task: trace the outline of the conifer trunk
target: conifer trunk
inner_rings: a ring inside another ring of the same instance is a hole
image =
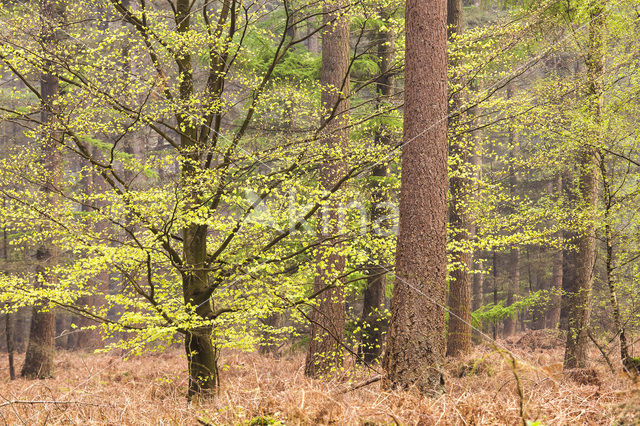
[[[451,198],[449,204],[449,225],[455,247],[451,254],[454,269],[450,275],[448,305],[450,310],[447,346],[447,355],[455,357],[468,353],[471,349],[471,279],[469,271],[472,265],[472,253],[469,248],[470,237],[468,212],[466,204],[469,196],[469,180],[466,176],[469,159],[469,150],[458,127],[460,120],[459,111],[463,104],[462,91],[456,87],[455,92],[450,95],[449,110],[449,150],[454,161],[452,165],[452,175],[449,181]],[[462,0],[448,0],[447,24],[448,28],[448,38],[451,42],[456,35],[461,33],[463,28],[462,15]],[[454,68],[459,65],[459,60],[454,57],[449,60],[449,67]]]
[[[586,213],[586,223],[577,237],[576,274],[576,291],[571,295],[568,322],[568,329],[564,363],[564,369],[587,367],[588,362],[588,331],[591,309],[590,305],[596,252],[595,227],[595,211],[597,207],[598,183],[597,173],[598,169],[597,154],[597,147],[601,138],[600,131],[603,90],[602,76],[604,69],[603,41],[605,28],[604,5],[602,0],[589,0],[589,32],[586,55],[587,79],[585,94],[593,129],[588,129],[585,133],[585,139],[578,156],[580,201]]]
[[[447,5],[445,0],[408,0],[406,4],[406,43],[404,123],[404,144],[402,150],[402,166],[399,231],[396,258],[396,279],[394,287],[391,318],[383,366],[386,374],[384,382],[390,388],[405,389],[414,386],[422,393],[431,394],[442,392],[444,385],[442,366],[444,360],[446,341],[445,315],[447,262],[446,244],[447,188],[448,184],[447,167],[447,44],[446,21]]]
[[[57,199],[55,191],[61,176],[61,155],[57,145],[57,132],[52,129],[55,125],[56,106],[54,102],[60,90],[59,80],[53,71],[54,61],[46,58],[40,84],[41,94],[41,121],[45,127],[41,149],[43,167],[47,174],[41,190],[49,205],[54,206]],[[24,378],[47,378],[53,375],[54,340],[55,330],[55,318],[54,311],[43,300],[35,303],[32,309],[32,318],[25,360],[21,373]],[[53,0],[43,2],[40,11],[42,22],[42,40],[49,53],[57,49],[59,42],[59,26],[64,21],[65,3]],[[58,258],[57,249],[50,242],[46,242],[36,251],[36,260],[38,264],[36,268],[37,282],[33,284],[40,287],[43,282],[49,282],[54,279],[46,270],[56,265]],[[46,234],[48,230],[43,228],[42,232]]]
[[[337,205],[328,205],[320,225],[321,238],[328,241],[318,250],[316,276],[314,280],[314,293],[321,292],[311,313],[310,341],[305,363],[305,375],[312,377],[318,377],[342,368],[343,354],[345,315],[345,303],[340,281],[337,277],[341,276],[345,266],[344,256],[337,252],[336,243],[329,240],[339,233]],[[325,30],[322,35],[321,101],[324,111],[323,121],[328,120],[323,130],[324,160],[320,170],[320,181],[322,188],[329,190],[345,170],[341,161],[335,154],[348,141],[349,79],[349,28],[350,22],[343,12],[344,2],[323,4]]]
[[[381,263],[385,261],[375,251],[371,256],[373,262],[368,268],[367,286],[364,292],[363,311],[361,323],[363,329],[359,351],[360,358],[367,363],[371,363],[380,357],[382,351],[383,333],[385,322],[383,313],[385,301],[386,273],[387,268]],[[394,55],[394,36],[391,30],[379,30],[377,34],[378,54],[380,62],[380,75],[376,84],[378,100],[377,108],[379,112],[383,112],[394,92],[394,77],[390,70],[391,63]],[[388,218],[389,212],[387,207],[388,197],[385,191],[381,186],[383,179],[388,175],[388,168],[386,164],[377,164],[372,168],[370,218],[372,225],[371,232],[375,235],[385,236],[390,231],[391,225]],[[375,145],[380,146],[390,146],[390,130],[381,124],[375,134]],[[385,23],[388,19],[387,12],[381,11],[382,19]]]

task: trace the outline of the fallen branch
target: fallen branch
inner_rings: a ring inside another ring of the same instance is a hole
[[[362,382],[352,387],[345,390],[339,392],[338,394],[344,394],[364,387],[377,382],[381,380],[382,379],[382,375],[377,375]]]

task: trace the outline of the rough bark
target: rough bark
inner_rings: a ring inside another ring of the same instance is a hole
[[[386,273],[387,267],[383,264],[384,260],[374,252],[370,256],[374,262],[368,267],[367,286],[364,292],[363,310],[361,322],[363,331],[359,348],[359,357],[366,363],[370,363],[378,359],[382,352],[383,334],[386,323],[384,316]],[[394,35],[392,31],[386,30],[379,30],[377,34],[378,55],[380,62],[380,75],[376,84],[376,90],[378,98],[377,110],[382,113],[394,92],[394,77],[390,70],[394,54]],[[387,207],[388,198],[385,189],[380,185],[389,172],[386,164],[377,164],[372,168],[370,217],[372,225],[371,233],[375,236],[384,236],[390,231],[391,223],[386,217],[390,214]],[[390,146],[390,130],[381,124],[376,131],[374,143],[378,146]],[[382,11],[381,16],[384,21],[389,20],[386,12]]]
[[[600,137],[600,126],[603,95],[602,75],[604,68],[603,43],[605,26],[604,5],[601,0],[589,0],[589,30],[586,57],[587,78],[585,96],[593,128],[586,130],[585,139],[578,156],[580,201],[586,214],[586,221],[577,238],[576,281],[576,290],[571,299],[568,323],[569,327],[564,360],[564,369],[587,367],[588,362],[588,331],[591,309],[590,304],[596,251],[595,228],[595,211],[597,207],[598,179],[597,147]]]
[[[451,198],[449,204],[449,227],[452,234],[452,239],[455,247],[451,254],[451,260],[455,268],[451,273],[449,280],[449,293],[448,297],[449,315],[449,324],[447,346],[447,355],[455,357],[468,353],[471,349],[471,279],[469,271],[472,265],[472,254],[469,248],[470,233],[469,228],[469,217],[466,204],[468,200],[470,180],[466,176],[470,154],[459,128],[459,111],[464,101],[461,91],[454,87],[454,91],[449,97],[449,145],[450,155],[454,159],[451,171],[452,175],[449,180]],[[448,0],[447,26],[448,30],[448,38],[451,42],[463,29],[461,0]],[[459,60],[452,57],[449,61],[450,67],[455,67],[459,65]]]
[[[56,205],[55,188],[61,177],[61,155],[58,149],[56,140],[58,136],[56,131],[52,130],[55,126],[54,119],[56,114],[54,102],[60,90],[59,81],[54,71],[54,61],[47,58],[45,64],[40,83],[42,108],[40,121],[50,128],[45,128],[41,150],[42,154],[42,164],[47,174],[46,179],[41,190],[49,205]],[[53,376],[53,368],[55,321],[54,311],[47,306],[46,302],[41,301],[34,304],[32,312],[32,318],[25,360],[21,373],[24,378],[47,378]],[[59,42],[59,26],[64,21],[65,3],[53,0],[47,0],[41,4],[42,27],[41,34],[43,45],[47,47],[49,53],[56,49]],[[49,242],[45,242],[42,246],[37,249],[36,257],[37,265],[36,269],[37,281],[34,285],[39,286],[55,278],[48,273],[47,269],[56,265],[58,258],[57,248]],[[43,233],[49,232],[43,228]]]
[[[409,0],[406,4],[406,35],[404,145],[402,151],[402,166],[399,232],[396,257],[396,272],[390,325],[385,356],[383,362],[386,386],[399,389],[414,387],[422,393],[431,394],[442,392],[444,385],[442,368],[446,342],[446,327],[445,318],[447,259],[446,247],[447,185],[447,62],[446,1]]]
[[[338,252],[339,247],[329,240],[339,232],[337,205],[328,205],[320,227],[321,238],[327,242],[318,250],[316,274],[314,281],[314,292],[322,292],[317,299],[317,304],[312,308],[310,339],[305,365],[305,375],[312,377],[318,377],[342,368],[345,318],[345,306],[344,297],[339,278],[345,266],[345,257]],[[335,153],[348,139],[349,135],[347,126],[349,103],[349,19],[342,12],[343,3],[327,4],[323,5],[324,15],[324,23],[327,27],[322,36],[321,102],[325,111],[323,120],[329,120],[324,127],[322,143],[325,147],[325,160],[320,170],[320,183],[325,190],[331,188],[344,171],[344,167]]]

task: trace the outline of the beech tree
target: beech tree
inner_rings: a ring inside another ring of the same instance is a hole
[[[381,151],[347,137],[345,128],[349,114],[358,118],[350,127],[359,131],[374,113],[366,102],[349,108],[349,73],[359,56],[348,57],[348,3],[322,11],[316,3],[274,4],[275,8],[247,7],[235,1],[139,3],[112,0],[108,8],[91,8],[86,2],[65,1],[68,18],[60,48],[50,52],[54,75],[63,87],[49,121],[34,119],[42,93],[30,78],[49,70],[33,36],[37,13],[26,7],[8,13],[11,41],[0,46],[2,72],[23,81],[26,87],[12,89],[13,103],[2,109],[3,120],[19,123],[29,137],[48,129],[52,144],[79,164],[78,172],[65,171],[52,191],[58,202],[53,206],[32,189],[45,186],[49,175],[41,164],[42,153],[17,145],[2,162],[2,194],[6,200],[10,228],[25,231],[11,240],[14,245],[28,247],[45,237],[63,256],[57,264],[48,265],[45,285],[35,289],[28,285],[34,274],[24,273],[3,277],[3,299],[16,309],[42,300],[50,313],[53,306],[92,320],[111,341],[107,349],[118,347],[133,355],[183,340],[188,363],[190,396],[209,394],[218,387],[218,361],[222,348],[252,349],[266,333],[289,335],[308,317],[307,305],[341,291],[328,286],[315,292],[305,285],[310,277],[344,269],[330,259],[350,258],[344,276],[363,269],[360,252],[340,244],[335,238],[318,238],[310,229],[321,229],[319,213],[345,191],[346,183],[364,173]],[[317,85],[316,57],[299,50],[306,40],[323,32],[340,42],[333,65],[328,60],[323,73],[329,85]],[[285,312],[289,321],[277,331],[263,319]],[[359,228],[348,223],[340,239],[350,242],[359,237]],[[135,139],[147,140],[147,152],[133,153],[130,148]],[[81,180],[92,175],[105,186],[95,191]],[[113,276],[111,289],[100,284],[105,272]],[[376,77],[359,83],[358,91],[374,84]],[[309,21],[309,32],[292,31],[293,26],[303,27]],[[323,91],[324,104],[320,109],[316,95]],[[44,233],[30,232],[34,224],[41,225]],[[327,158],[340,166],[325,168]],[[314,259],[325,259],[325,269]],[[103,25],[118,19],[121,25]],[[95,25],[80,24],[86,18]]]

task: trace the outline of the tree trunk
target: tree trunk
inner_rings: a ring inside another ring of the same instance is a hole
[[[5,333],[9,367],[10,379],[15,380],[16,378],[14,361],[15,345],[15,334],[14,319],[12,313],[7,313],[5,316]],[[4,226],[3,231],[3,255],[5,267],[8,271],[9,263],[9,253],[7,229]],[[6,199],[3,199],[4,203],[6,204]]]
[[[414,386],[422,393],[433,394],[443,391],[444,383],[442,368],[445,353],[446,337],[445,313],[447,262],[446,244],[447,188],[447,58],[446,1],[408,0],[406,4],[406,48],[404,145],[402,151],[402,166],[399,233],[396,256],[396,277],[392,306],[392,314],[383,365],[386,373],[385,384],[391,388],[404,389]]]
[[[519,288],[520,274],[520,249],[517,247],[512,248],[509,256],[508,267],[509,272],[507,280],[507,290],[505,307],[509,307],[514,303],[516,294],[517,294]],[[509,337],[515,333],[516,321],[516,315],[514,314],[506,317],[504,321],[504,328],[503,333],[504,337]]]
[[[205,320],[213,313],[214,305],[210,292],[209,274],[206,266],[208,226],[196,223],[187,223],[182,231],[183,237],[182,281],[185,306],[196,307],[195,312]],[[219,382],[217,363],[219,350],[213,344],[213,330],[211,326],[202,326],[187,330],[184,334],[189,377],[188,399],[194,396],[209,397],[218,387]],[[188,113],[179,112],[176,116],[178,127],[184,130],[180,136],[180,148],[184,156],[190,160],[183,163],[181,171],[183,186],[187,195],[186,210],[202,202],[202,195],[198,186],[192,182],[198,175],[202,161],[202,150],[197,146],[198,140],[197,129]],[[190,102],[194,93],[194,80],[191,55],[185,55],[175,59],[181,72],[179,90],[182,102]],[[191,10],[192,4],[191,0],[177,0],[176,5],[176,15],[177,29],[179,33],[188,33],[190,29]],[[224,23],[224,18],[221,14],[220,20]]]
[[[494,307],[498,302],[498,276],[497,271],[498,263],[497,252],[494,250],[492,254],[492,268],[493,272],[492,276],[493,292],[493,301]],[[493,340],[497,340],[498,330],[498,324],[499,324],[497,320],[493,320],[492,329],[492,334]]]
[[[591,310],[590,303],[596,252],[595,229],[595,215],[597,207],[598,182],[597,175],[598,168],[596,148],[599,144],[603,90],[602,74],[604,69],[603,44],[605,27],[604,6],[602,0],[589,0],[589,32],[586,56],[587,75],[586,100],[592,122],[587,125],[595,128],[586,132],[586,138],[589,143],[581,146],[578,159],[580,172],[579,184],[580,200],[586,211],[586,224],[577,237],[576,291],[571,297],[572,301],[570,310],[564,364],[565,369],[586,367],[588,363],[588,330]]]
[[[14,359],[15,348],[14,343],[14,334],[15,336],[13,319],[11,314],[5,314],[5,323],[6,341],[8,357],[10,378],[11,380],[15,380],[16,378]]]
[[[629,350],[625,330],[622,324],[620,310],[613,273],[614,269],[614,249],[611,219],[611,210],[614,206],[614,201],[609,183],[606,167],[605,159],[601,156],[600,161],[600,167],[603,184],[603,188],[605,205],[605,246],[606,250],[605,261],[605,268],[607,285],[609,290],[610,302],[613,316],[615,331],[619,338],[621,361],[624,363],[629,357]]]
[[[473,269],[475,272],[472,278],[472,312],[480,309],[484,304],[484,266],[481,251],[477,249],[473,254]],[[478,137],[479,131],[475,128],[472,134],[474,143],[473,146],[475,151],[471,158],[471,160],[477,181],[473,188],[473,198],[480,199],[478,182],[482,179],[483,173],[483,158],[480,144],[481,139]],[[477,233],[477,229],[473,218],[470,218],[470,236],[475,237]],[[477,106],[471,109],[469,113],[472,117],[477,117]],[[481,342],[482,338],[479,330],[476,330],[476,336]],[[473,90],[477,89],[476,83],[472,81],[471,85]],[[478,327],[483,329],[483,324],[479,324]],[[473,126],[477,128],[476,124]]]
[[[449,205],[449,227],[452,233],[454,248],[451,254],[451,258],[454,268],[450,275],[448,304],[449,308],[449,325],[447,347],[447,355],[455,357],[468,353],[471,349],[471,278],[469,272],[472,265],[472,253],[469,246],[470,235],[468,213],[466,204],[469,196],[469,179],[465,176],[468,172],[469,150],[459,128],[459,110],[462,106],[463,102],[462,92],[454,86],[455,92],[450,95],[449,112],[449,146],[450,154],[453,159],[452,170],[452,175],[449,181],[451,198]],[[456,35],[462,33],[462,0],[448,0],[448,12],[447,16],[448,36],[449,41],[453,41]],[[459,65],[459,60],[454,58],[449,60],[450,67],[454,68]],[[456,76],[453,81],[458,81]]]
[[[34,303],[32,314],[32,318],[25,360],[21,373],[22,377],[33,378],[45,378],[53,376],[54,337],[55,331],[55,318],[54,311],[43,302]],[[61,177],[61,159],[56,140],[58,136],[54,130],[47,129],[43,135],[43,144],[41,149],[43,166],[47,173],[46,181],[41,189],[48,203],[53,206],[56,204],[55,190]],[[48,53],[52,53],[56,50],[59,43],[59,26],[64,19],[64,2],[49,0],[42,3],[40,14],[43,20],[42,35],[43,45],[48,48]],[[54,121],[56,113],[54,101],[60,90],[59,80],[53,71],[54,61],[46,59],[40,86],[42,103],[41,122],[55,127]],[[48,242],[37,249],[36,258],[38,265],[36,269],[37,276],[35,285],[39,286],[54,279],[46,270],[56,265],[58,258],[57,248]]]
[[[383,258],[374,252],[370,257],[374,260],[368,269],[367,286],[364,293],[362,321],[362,333],[359,351],[360,358],[366,363],[370,363],[378,359],[382,353],[383,331],[385,324],[384,313],[386,278],[387,266],[382,264]],[[376,86],[378,99],[377,104],[377,110],[382,114],[394,93],[394,77],[390,70],[394,54],[395,43],[393,31],[388,30],[379,30],[377,34],[378,54],[380,62],[380,74]],[[388,197],[382,183],[388,172],[387,164],[377,164],[372,168],[370,218],[372,226],[370,231],[373,236],[384,237],[390,232],[391,224],[387,217],[390,211],[386,206]],[[390,146],[390,130],[381,123],[375,134],[375,145],[380,146]],[[387,22],[389,17],[385,11],[381,11],[382,21]]]
[[[339,232],[337,205],[330,205],[320,224],[321,238],[326,239],[327,243],[320,247],[317,256],[317,270],[314,282],[314,293],[322,292],[317,298],[318,304],[312,308],[310,340],[305,365],[305,375],[312,377],[324,375],[342,368],[345,318],[345,306],[344,297],[339,278],[345,267],[344,255],[337,253],[336,243],[327,240]],[[329,120],[323,130],[323,143],[326,148],[324,161],[320,171],[320,179],[322,187],[327,190],[333,186],[344,170],[341,160],[335,156],[335,152],[348,141],[349,79],[349,30],[350,20],[342,14],[343,1],[336,4],[324,4],[324,29],[322,37],[321,102],[325,112],[323,120]]]
[[[520,271],[520,247],[513,247],[509,256],[508,267],[509,273],[507,278],[506,293],[506,300],[505,307],[510,307],[514,302],[519,291]],[[504,328],[503,333],[504,337],[509,337],[515,333],[517,316],[515,314],[506,317],[504,321]],[[510,177],[509,182],[511,197],[515,199],[517,193],[519,181],[517,171],[512,167],[510,171]],[[509,144],[511,151],[511,159],[515,160],[517,156],[518,139],[515,130],[511,129],[509,135]],[[507,98],[511,99],[513,95],[513,84],[507,85]],[[516,211],[510,208],[509,211]]]
[[[33,379],[37,378],[41,379],[53,377],[54,363],[53,364],[54,353],[55,316],[51,308],[47,307],[45,302],[41,302],[34,305],[32,309],[32,317],[29,336],[29,340],[26,352],[25,359],[21,372],[21,376],[26,378]],[[45,262],[52,259],[51,252],[39,249],[36,258],[39,262]],[[37,274],[47,280],[44,268],[38,265]]]
[[[189,399],[197,395],[202,396],[206,396],[210,394],[219,387],[219,374],[217,365],[219,354],[217,349],[212,343],[211,337],[213,330],[209,327],[205,327],[197,330],[190,330],[185,336],[185,349],[187,356],[189,375],[189,380],[188,395]]]
[[[559,327],[560,320],[562,292],[563,270],[563,252],[562,248],[563,240],[563,231],[559,230],[556,234],[556,238],[558,247],[553,254],[553,262],[552,281],[550,299],[550,308],[547,312],[547,327],[551,329],[555,329]],[[557,174],[555,181],[555,193],[561,196],[562,192],[562,174]]]
[[[545,277],[541,277],[542,272],[540,269],[540,265],[542,260],[541,255],[546,252],[539,247],[536,247],[534,254],[535,256],[533,260],[529,260],[529,270],[530,292],[541,291],[541,294],[548,294],[550,287],[549,281]],[[548,310],[548,304],[545,300],[535,306],[532,315],[530,328],[534,330],[541,330],[545,328],[545,322]]]

